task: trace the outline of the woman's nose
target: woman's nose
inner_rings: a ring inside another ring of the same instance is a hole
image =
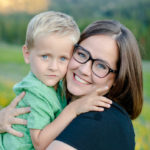
[[[79,69],[81,73],[87,76],[90,76],[92,72],[92,61],[89,61],[84,64],[81,64],[80,68]]]

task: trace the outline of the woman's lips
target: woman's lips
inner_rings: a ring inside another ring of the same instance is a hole
[[[79,76],[74,73],[73,76],[74,80],[81,84],[87,84],[85,85],[90,84],[89,82],[85,80],[80,78]]]

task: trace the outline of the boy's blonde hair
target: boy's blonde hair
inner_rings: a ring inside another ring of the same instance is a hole
[[[25,43],[28,49],[33,48],[34,44],[34,39],[41,35],[54,34],[52,33],[57,34],[63,36],[70,36],[70,37],[74,44],[78,42],[80,35],[80,31],[77,24],[76,23],[72,17],[66,14],[59,12],[52,11],[48,11],[39,14],[32,18],[28,25],[27,30],[26,36],[26,40]]]

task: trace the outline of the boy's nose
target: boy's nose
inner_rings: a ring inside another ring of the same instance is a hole
[[[58,66],[57,64],[57,60],[53,59],[55,60],[51,60],[49,63],[48,69],[51,70],[55,70],[53,71],[57,70]]]

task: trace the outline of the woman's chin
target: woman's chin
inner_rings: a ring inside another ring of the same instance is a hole
[[[80,97],[81,96],[85,95],[85,93],[81,90],[80,90],[77,88],[68,88],[69,93],[73,94],[72,95]]]

